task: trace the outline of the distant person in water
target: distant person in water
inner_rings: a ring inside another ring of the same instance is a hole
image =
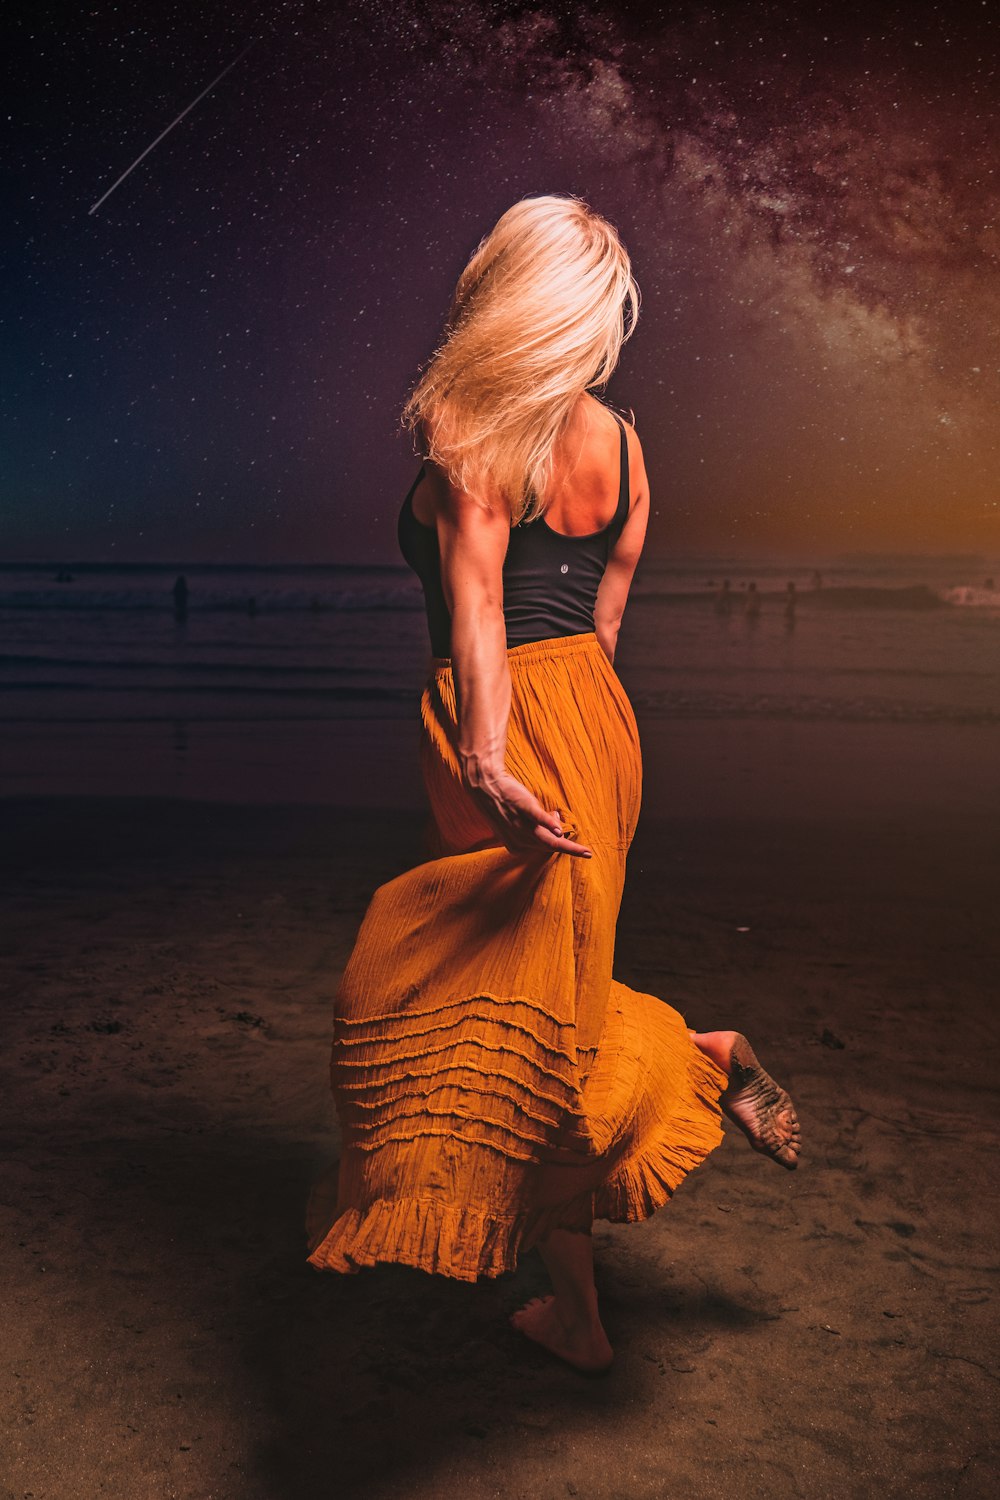
[[[178,576],[172,590],[175,615],[180,616],[186,613],[189,589],[186,578],[183,574]]]
[[[744,607],[745,614],[748,619],[756,620],[760,614],[761,608],[761,598],[757,590],[756,583],[752,580],[749,584]]]
[[[733,600],[729,578],[723,580],[721,588],[716,593],[714,606],[716,614],[728,616],[731,612]]]
[[[521,200],[479,244],[458,283],[444,339],[403,408],[420,441],[424,460],[398,512],[400,550],[421,581],[433,656],[421,698],[419,758],[431,811],[422,860],[375,890],[336,992],[330,1078],[342,1127],[335,1194],[317,1190],[309,1202],[310,1265],[341,1274],[389,1261],[470,1282],[514,1270],[522,1253],[537,1246],[553,1287],[511,1315],[516,1330],[586,1373],[608,1369],[613,1354],[598,1313],[591,1232],[595,1218],[625,1223],[648,1218],[722,1139],[721,1114],[733,1119],[757,1151],[787,1170],[797,1167],[801,1132],[788,1094],[765,1073],[745,1037],[732,1031],[694,1032],[671,1005],[613,978],[616,920],[640,798],[643,766],[635,714],[613,665],[622,616],[645,537],[651,497],[636,429],[592,393],[610,378],[639,306],[628,258],[613,226],[576,198],[545,195]]]
[[[994,577],[990,576],[984,580],[984,588],[989,591],[995,591]]]
[[[797,599],[796,586],[794,581],[788,581],[786,588],[786,595],[784,609],[784,618],[790,625],[795,623]]]
[[[823,578],[822,573],[818,570],[814,570],[812,576],[812,585],[814,589],[821,589],[823,586]]]

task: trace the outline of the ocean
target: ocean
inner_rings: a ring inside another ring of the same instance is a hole
[[[419,586],[407,568],[327,565],[61,564],[38,562],[0,567],[0,794],[123,793],[254,801],[344,800],[345,804],[410,805],[420,796],[413,765],[416,707],[430,657]],[[987,732],[1000,726],[1000,588],[1000,558],[845,555],[824,564],[817,579],[812,562],[700,554],[660,561],[644,558],[634,585],[615,663],[643,729],[656,739],[688,721],[750,727],[753,723],[948,725]],[[723,578],[731,579],[732,606],[721,614],[714,603]],[[172,591],[179,574],[187,580],[187,607],[177,612]],[[750,582],[761,598],[756,619],[744,609]],[[786,613],[787,583],[795,583],[794,619]]]

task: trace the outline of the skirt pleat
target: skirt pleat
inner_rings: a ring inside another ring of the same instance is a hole
[[[693,1044],[682,1015],[663,1000],[633,990],[613,978],[615,934],[628,852],[640,810],[642,767],[636,720],[624,688],[593,632],[508,649],[512,691],[505,764],[550,809],[560,812],[565,833],[594,850],[592,860],[556,853],[514,854],[505,848],[461,780],[454,677],[448,659],[435,659],[420,704],[420,758],[430,806],[425,862],[377,888],[369,904],[335,998],[330,1080],[342,1134],[341,1160],[312,1190],[307,1217],[310,1264],[319,1269],[346,1272],[391,1261],[468,1281],[514,1269],[519,1255],[556,1227],[587,1230],[596,1218],[622,1222],[648,1218],[722,1139],[719,1097],[727,1076]]]

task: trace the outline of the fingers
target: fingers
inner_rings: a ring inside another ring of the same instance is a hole
[[[565,853],[578,857],[593,858],[593,850],[572,840],[550,834],[548,830],[539,827],[525,840],[512,839],[509,835],[502,840],[510,852],[520,855],[536,853],[547,854],[552,852]]]
[[[533,832],[536,840],[552,850],[588,858],[593,857],[593,851],[585,845],[555,833],[540,823]]]
[[[557,837],[562,835],[562,828],[561,817],[558,812],[546,810],[540,802],[529,794],[524,801],[523,812],[529,818],[540,828],[545,828],[552,832]]]
[[[581,857],[592,857],[593,852],[588,846],[574,839],[564,836],[561,816],[558,812],[548,812],[540,803],[536,802],[529,812],[537,820],[532,836],[552,850],[568,853]]]
[[[521,854],[539,850],[539,844],[548,852],[564,853],[583,858],[593,858],[593,850],[583,843],[564,835],[561,814],[557,811],[550,811],[523,785],[510,776],[502,797],[483,797],[485,814],[497,829],[502,841],[511,852]]]

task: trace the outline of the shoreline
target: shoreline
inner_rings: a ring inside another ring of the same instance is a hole
[[[418,760],[419,734],[416,709],[406,717],[313,721],[230,721],[222,723],[34,724],[30,733],[11,731],[0,742],[0,805],[25,797],[134,796],[253,806],[304,806],[419,811],[426,805]],[[1000,764],[1000,726],[925,722],[715,718],[657,719],[639,714],[644,774],[642,821],[703,813],[738,820],[794,812],[851,817],[934,810],[962,819],[989,810],[996,802],[996,766]]]

